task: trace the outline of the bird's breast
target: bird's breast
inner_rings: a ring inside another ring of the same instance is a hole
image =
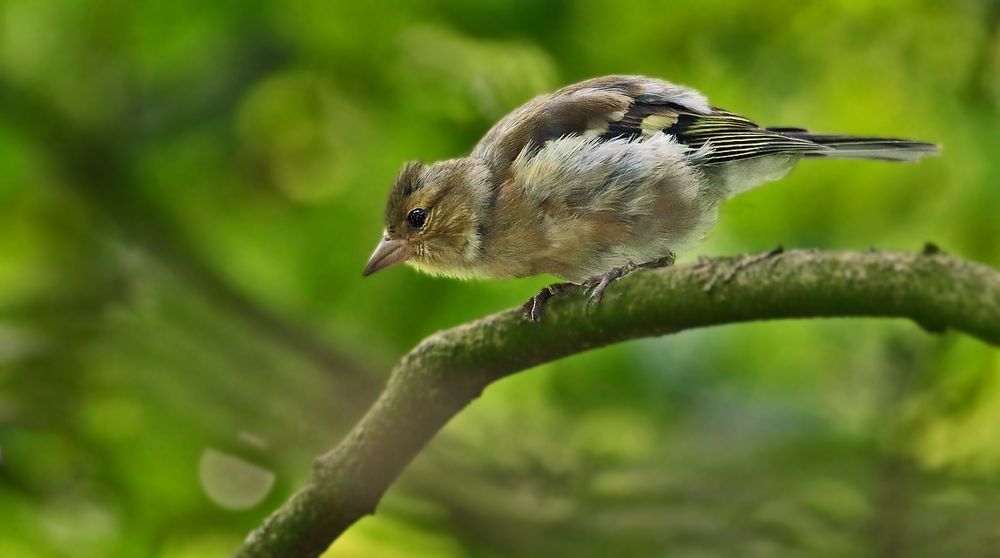
[[[490,229],[494,232],[486,245],[484,262],[494,276],[518,276],[546,273],[578,281],[630,262],[642,263],[659,259],[675,251],[688,247],[701,238],[714,220],[716,199],[706,195],[702,174],[692,168],[683,156],[684,150],[667,138],[661,137],[646,142],[614,141],[595,143],[587,139],[569,138],[550,142],[533,158],[516,163],[512,177],[500,186]]]

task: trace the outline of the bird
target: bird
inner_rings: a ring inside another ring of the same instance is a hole
[[[713,105],[697,90],[646,76],[614,75],[586,80],[534,98],[503,117],[488,130],[467,156],[428,164],[417,161],[405,163],[392,184],[385,207],[382,237],[363,270],[364,277],[404,261],[423,273],[454,278],[509,278],[549,274],[564,280],[541,289],[524,304],[524,316],[535,322],[543,319],[549,298],[581,289],[588,295],[588,306],[600,302],[610,284],[635,270],[672,265],[676,254],[695,247],[715,224],[721,202],[783,176],[804,158],[867,159],[910,162],[939,152],[936,144],[904,139],[820,133],[793,127],[763,127],[742,116]]]

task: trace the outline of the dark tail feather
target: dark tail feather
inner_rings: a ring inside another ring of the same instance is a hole
[[[769,128],[769,130],[794,138],[808,140],[831,149],[806,153],[807,157],[847,158],[854,159],[871,159],[891,161],[916,161],[925,156],[938,154],[939,149],[937,145],[923,142],[893,138],[869,137],[813,133],[805,130],[793,128]]]

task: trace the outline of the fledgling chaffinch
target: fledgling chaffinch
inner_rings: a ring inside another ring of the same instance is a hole
[[[802,157],[877,159],[891,161],[912,161],[937,152],[936,145],[902,139],[821,134],[798,128],[764,128],[739,115],[711,106],[700,92],[657,79],[638,76],[607,76],[577,83],[529,101],[496,123],[466,157],[429,164],[407,162],[391,187],[386,208],[384,235],[364,269],[365,276],[403,261],[426,273],[455,277],[519,277],[548,273],[570,281],[545,288],[524,305],[529,318],[541,320],[547,300],[575,285],[589,291],[591,303],[599,301],[610,283],[635,269],[672,264],[675,252],[694,247],[714,224],[720,201],[785,175]]]

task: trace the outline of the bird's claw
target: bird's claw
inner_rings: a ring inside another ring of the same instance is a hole
[[[605,291],[610,284],[638,268],[636,264],[629,262],[626,265],[614,268],[606,273],[585,280],[581,285],[588,296],[587,308],[588,312],[592,312],[596,305],[602,301]]]
[[[552,297],[560,295],[580,286],[572,283],[557,283],[548,286],[542,289],[522,306],[522,311],[525,317],[533,322],[540,322],[544,317],[548,302]]]
[[[544,289],[527,300],[522,307],[522,312],[525,318],[533,322],[540,322],[544,315],[548,299],[551,295],[546,296],[544,293],[548,293],[547,289]]]

